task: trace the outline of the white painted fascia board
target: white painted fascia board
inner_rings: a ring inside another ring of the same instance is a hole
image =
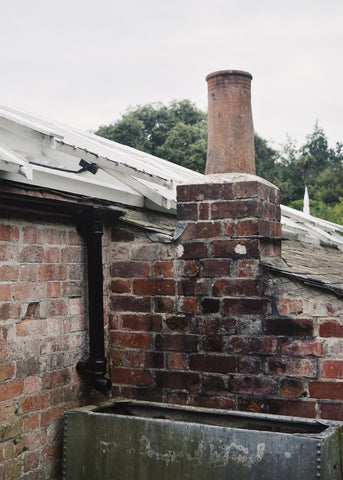
[[[131,176],[123,175],[121,173],[117,173],[116,176],[119,180],[134,189],[141,194],[147,199],[153,203],[167,210],[176,211],[176,202],[174,198],[170,196],[160,192],[154,188],[142,182],[138,179]],[[107,173],[112,174],[112,172],[105,170]]]
[[[0,144],[0,170],[10,171],[18,173],[31,180],[32,180],[32,167],[25,159],[15,152],[2,144]]]
[[[106,200],[115,203],[136,207],[144,207],[145,200],[143,195],[131,191],[128,192],[103,182],[92,181],[79,175],[58,171],[50,170],[44,167],[36,166],[32,166],[33,177],[31,181],[13,172],[0,172],[0,177],[7,180],[25,184],[36,187],[46,188],[63,192],[70,194],[81,195],[87,198],[92,199]]]
[[[56,150],[96,163],[101,168],[112,174],[117,174],[117,172],[126,175],[130,175],[135,177],[144,179],[150,182],[162,185],[168,188],[173,188],[173,181],[170,179],[166,179],[159,176],[154,173],[151,173],[146,170],[140,170],[136,167],[128,164],[124,159],[116,160],[112,158],[108,158],[101,156],[99,156],[95,153],[76,146],[67,144],[61,140],[56,140]]]

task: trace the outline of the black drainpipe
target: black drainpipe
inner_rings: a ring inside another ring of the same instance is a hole
[[[123,212],[78,203],[12,193],[0,190],[0,211],[28,212],[38,215],[47,215],[77,219],[79,232],[83,235],[86,243],[88,264],[88,298],[89,320],[89,358],[85,361],[78,362],[77,367],[78,372],[88,374],[90,385],[108,397],[111,392],[111,382],[106,376],[107,372],[106,367],[104,329],[103,281],[102,245],[103,225],[105,219],[117,220]]]
[[[97,390],[106,396],[110,395],[112,386],[111,382],[106,376],[107,371],[104,342],[104,319],[103,296],[103,271],[102,250],[103,220],[100,216],[92,215],[84,218],[79,224],[78,229],[83,236],[87,245],[88,273],[88,300],[89,322],[89,358],[85,361],[80,361],[77,365],[78,372],[88,374],[90,385]]]

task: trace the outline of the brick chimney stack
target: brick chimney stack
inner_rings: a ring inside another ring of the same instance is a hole
[[[251,105],[251,83],[252,75],[247,72],[236,70],[224,70],[209,74],[206,78],[208,85],[208,150],[205,174],[230,173],[242,173],[255,174],[254,132]]]

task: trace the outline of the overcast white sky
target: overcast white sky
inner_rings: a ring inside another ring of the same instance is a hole
[[[207,86],[205,78],[209,72],[226,69],[248,70],[253,75],[252,88],[252,104],[255,130],[263,137],[274,141],[276,146],[286,140],[286,133],[302,143],[317,120],[328,136],[330,144],[343,140],[343,54],[343,0],[111,0],[60,0],[54,2],[43,0],[10,0],[2,3],[0,37],[1,50],[0,103],[41,115],[84,129],[96,129],[99,125],[115,121],[130,106],[158,101],[167,103],[173,100],[188,98],[205,111],[207,107]]]

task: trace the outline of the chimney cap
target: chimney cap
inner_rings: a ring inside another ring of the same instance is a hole
[[[206,81],[207,81],[211,78],[216,77],[214,76],[229,75],[245,76],[251,79],[253,78],[251,74],[248,72],[240,70],[221,70],[208,74],[206,77]]]

